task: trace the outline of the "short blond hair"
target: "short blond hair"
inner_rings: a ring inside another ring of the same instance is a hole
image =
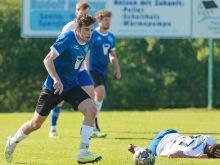
[[[112,16],[112,12],[109,10],[101,10],[96,13],[96,18],[99,22],[100,21],[105,17],[111,17]]]
[[[86,10],[88,7],[90,10],[90,5],[86,2],[80,2],[76,4],[76,8],[77,12],[79,10]]]

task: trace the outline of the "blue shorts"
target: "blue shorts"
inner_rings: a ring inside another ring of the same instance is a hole
[[[78,82],[80,86],[93,86],[94,85],[92,80],[90,76],[86,70],[82,70],[81,72],[80,70],[77,76]]]
[[[156,150],[159,143],[162,138],[166,135],[173,133],[179,133],[177,131],[172,129],[169,129],[158,133],[152,141],[149,147],[148,147],[154,154],[156,157]]]

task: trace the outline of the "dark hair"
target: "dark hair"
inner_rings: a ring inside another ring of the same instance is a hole
[[[220,158],[220,154],[219,157],[217,153],[216,155],[216,151],[217,149],[220,150],[220,144],[214,144],[210,146],[206,146],[205,150],[205,154],[207,154],[209,158]]]
[[[84,14],[80,15],[77,19],[77,23],[78,27],[82,28],[80,27],[84,26],[89,26],[95,23],[96,21],[95,17],[89,15]]]
[[[96,13],[96,18],[99,22],[100,21],[105,17],[111,17],[112,16],[112,12],[108,10],[101,10]]]

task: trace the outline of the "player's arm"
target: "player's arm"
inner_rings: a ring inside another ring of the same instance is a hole
[[[119,79],[121,78],[121,74],[119,62],[115,51],[111,51],[110,54],[109,59],[110,57],[110,62],[112,63],[113,67],[113,73],[116,78]]]
[[[184,154],[184,152],[182,151],[177,150],[179,151],[175,151],[171,153],[168,155],[166,156],[169,158],[208,158],[208,155],[206,154],[200,154],[193,156]]]
[[[54,64],[53,60],[54,61],[58,56],[55,52],[56,51],[51,50],[44,59],[43,62],[47,71],[51,77],[54,81],[54,86],[53,84],[54,90],[55,88],[54,94],[58,93],[61,94],[63,90],[63,85],[56,71]]]
[[[90,52],[89,50],[86,55],[85,61],[83,62],[85,62],[88,73],[90,72],[89,64]]]

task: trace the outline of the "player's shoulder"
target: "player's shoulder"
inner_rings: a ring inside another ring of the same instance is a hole
[[[116,41],[114,34],[110,32],[108,32],[108,41],[111,43],[115,43],[115,39]]]
[[[115,38],[114,34],[110,32],[108,32],[108,40],[111,42],[115,42],[116,39]]]
[[[90,40],[96,40],[98,38],[100,38],[99,33],[97,30],[98,29],[94,29]],[[93,41],[91,41],[91,42],[92,42]]]
[[[74,33],[73,31],[68,31],[64,33],[59,35],[61,37],[73,37],[74,36],[73,32]]]
[[[98,35],[99,34],[98,29],[99,28],[95,28],[93,31],[92,36]]]
[[[66,40],[70,41],[74,40],[74,34],[73,33],[75,32],[71,31],[66,31],[68,32],[65,32],[61,34],[58,36],[58,40]]]
[[[114,37],[115,38],[114,34],[112,32],[108,31],[108,35]]]

